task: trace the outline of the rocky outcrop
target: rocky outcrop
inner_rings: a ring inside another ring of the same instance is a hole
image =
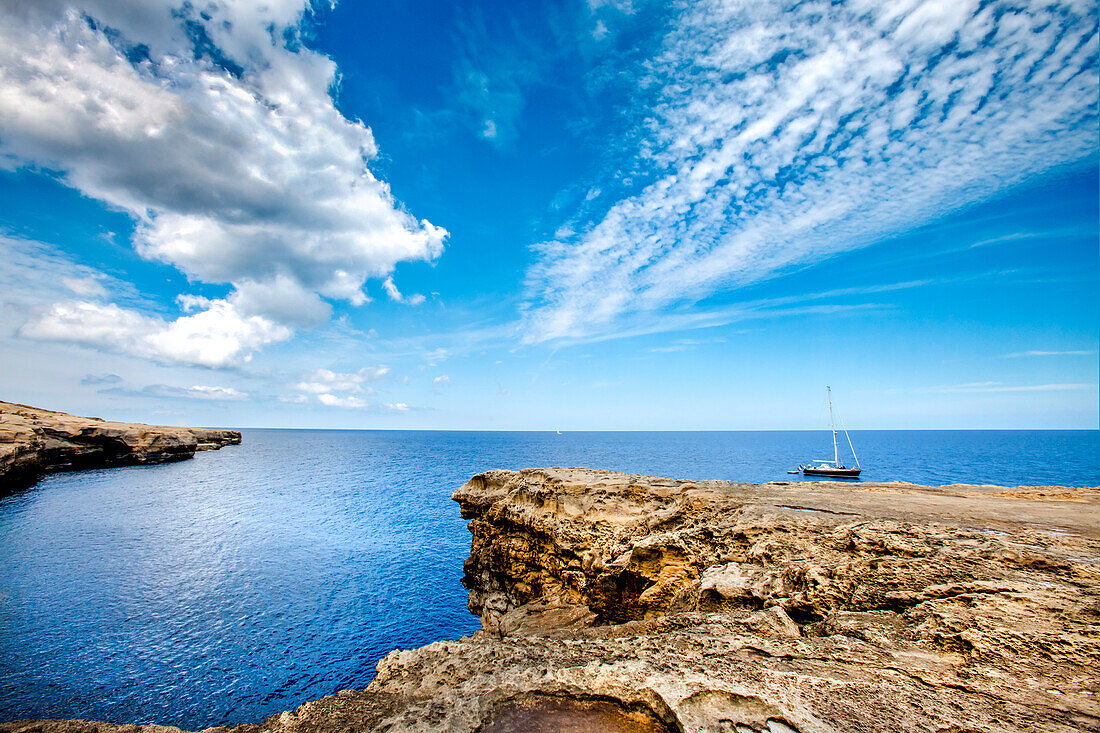
[[[98,418],[88,418],[0,401],[0,490],[31,483],[46,472],[182,460],[193,457],[197,450],[214,449],[241,442],[240,432],[231,430],[159,426],[104,421]]]
[[[580,469],[537,469],[481,473],[453,494],[472,531],[471,554],[464,567],[470,609],[481,617],[483,630],[468,638],[388,654],[367,690],[340,692],[255,725],[237,726],[235,733],[345,731],[663,731],[803,733],[853,731],[1100,731],[1100,489],[877,484],[692,482]],[[115,731],[105,724],[67,721],[1,724],[0,731]]]

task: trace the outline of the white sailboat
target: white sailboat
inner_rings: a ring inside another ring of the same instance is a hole
[[[830,461],[826,459],[816,459],[805,465],[800,465],[798,470],[804,475],[849,478],[858,478],[861,472],[861,468],[850,437],[846,428],[844,432],[855,462],[855,468],[847,468],[839,459],[838,443],[831,397],[831,388],[827,386],[827,394],[830,418],[830,423],[834,447],[834,459]]]

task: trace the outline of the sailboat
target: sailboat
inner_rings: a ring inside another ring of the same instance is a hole
[[[856,464],[855,468],[847,468],[839,459],[838,443],[831,397],[831,388],[827,386],[827,394],[830,418],[830,423],[834,447],[834,459],[830,461],[825,459],[816,459],[807,465],[800,465],[799,470],[803,475],[814,476],[821,476],[845,478],[858,478],[861,472],[861,468],[850,437],[846,428],[844,432]]]

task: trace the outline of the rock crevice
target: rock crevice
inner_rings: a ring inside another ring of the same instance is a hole
[[[803,483],[749,484],[683,481],[573,468],[489,472],[477,475],[453,494],[471,530],[471,553],[463,568],[470,610],[481,618],[482,630],[467,638],[389,653],[367,690],[340,692],[255,725],[237,726],[235,733],[336,731],[478,731],[535,730],[829,733],[844,731],[1100,731],[1100,491],[1094,488]],[[112,726],[75,721],[0,724],[0,731],[112,731]]]

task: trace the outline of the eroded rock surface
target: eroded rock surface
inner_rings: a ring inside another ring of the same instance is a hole
[[[828,483],[750,484],[681,481],[582,469],[535,469],[481,473],[453,494],[472,531],[472,550],[464,568],[470,609],[482,618],[483,630],[468,638],[388,654],[367,690],[341,692],[254,725],[238,726],[234,733],[345,731],[619,730],[796,733],[854,731],[1100,731],[1100,489]],[[77,721],[0,724],[0,731],[114,731],[113,726]]]
[[[193,457],[197,450],[216,449],[228,444],[240,444],[241,434],[233,430],[159,426],[104,421],[98,418],[81,417],[12,403],[0,402],[0,490],[32,482],[45,473],[53,471],[182,460]]]

